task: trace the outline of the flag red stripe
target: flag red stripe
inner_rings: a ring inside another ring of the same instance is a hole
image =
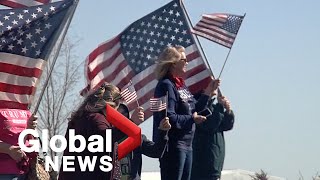
[[[39,2],[45,4],[50,2],[50,0],[34,0]]]
[[[132,71],[130,71],[130,73],[122,79],[121,78],[120,84],[119,82],[117,86],[121,89],[127,84],[129,83],[131,79],[135,76],[135,73]]]
[[[98,73],[112,64],[115,60],[121,53],[121,51],[119,48],[110,58],[105,60],[100,64],[95,67],[92,71],[88,73],[89,80],[92,80]]]
[[[21,86],[8,84],[4,83],[0,83],[0,92],[6,92],[16,94],[23,94],[32,95],[33,91],[34,93],[35,87]]]
[[[234,41],[229,41],[228,39],[220,37],[221,36],[218,36],[215,34],[205,31],[201,29],[196,26],[196,27],[193,28],[196,30],[195,32],[197,35],[197,31],[203,33],[208,35],[212,37],[227,43],[232,44],[233,42]]]
[[[5,0],[1,0],[0,3],[1,4],[9,7],[16,8],[20,8],[27,7],[25,5],[18,3],[13,2],[11,1]]]
[[[154,79],[155,79],[155,75],[156,74],[152,73],[150,74],[143,79],[141,80],[136,84],[135,85],[137,91],[144,87],[145,85]]]
[[[200,72],[201,72],[207,69],[205,65],[204,64],[200,64],[200,65],[189,70],[186,74],[186,79],[187,79],[199,73]]]
[[[116,85],[118,88],[123,89],[123,87],[125,87],[135,75],[136,74],[132,71],[131,70],[127,76],[122,78],[118,84],[113,84]],[[108,80],[108,78],[106,77],[102,79],[101,79],[99,83],[92,88],[94,89],[99,86],[104,82],[111,82],[106,80]],[[90,87],[88,85],[86,88],[89,88],[90,91]]]
[[[212,21],[212,25],[219,26],[217,27],[222,26],[222,25],[225,21],[226,23],[227,17],[218,16],[220,17],[218,19],[217,16],[212,17],[202,16],[203,19],[210,21]]]
[[[128,64],[127,65],[126,61],[122,61],[116,69],[115,68],[113,72],[110,72],[110,76],[109,74],[108,78],[105,79],[106,82],[110,82],[116,78],[123,68],[125,68]]]
[[[205,33],[204,33],[197,31],[192,32],[197,35],[207,39],[211,41],[213,41],[219,44],[228,48],[232,47],[232,42],[231,44],[224,41],[220,40]]]
[[[16,102],[10,101],[0,100],[0,109],[4,109],[3,108],[5,109],[9,107],[13,109],[28,109],[28,104],[24,104]]]
[[[145,94],[144,96],[139,98],[138,100],[139,104],[143,105],[144,104],[148,102],[151,97],[153,97],[154,92],[154,88],[152,89]],[[136,106],[136,104],[134,103],[130,103],[129,105],[128,103],[128,108],[130,109],[134,109]]]
[[[30,6],[34,6],[44,4],[46,4],[52,1],[48,0],[27,0],[29,1],[23,0],[0,0],[0,4],[3,5],[8,6],[6,7],[17,8],[22,8]]]
[[[89,61],[88,65],[89,64],[97,58],[100,54],[104,53],[110,49],[112,49],[116,44],[120,42],[120,39],[118,35],[117,37],[116,37],[109,41],[104,44],[101,45],[92,52],[89,55]]]
[[[4,72],[10,74],[18,75],[21,76],[30,77],[34,77],[39,78],[41,76],[42,70],[41,70],[37,68],[31,68],[23,67],[19,66],[0,62],[0,72]]]
[[[208,25],[208,23],[201,21],[201,22],[205,24],[198,23],[195,28],[197,29],[201,29],[201,28],[210,30],[217,33],[222,35],[228,38],[232,39],[236,38],[235,37],[222,31],[220,28],[220,30],[217,28],[213,27],[210,25]]]
[[[200,55],[198,51],[195,51],[187,55],[187,59],[189,62],[199,57],[200,57]]]
[[[191,93],[194,94],[198,92],[199,91],[199,87],[207,87],[207,86],[211,80],[211,77],[208,76],[208,77],[200,81],[199,81],[196,83],[188,87]]]

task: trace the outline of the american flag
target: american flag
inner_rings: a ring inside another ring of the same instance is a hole
[[[206,15],[202,15],[202,18],[191,31],[195,34],[208,39],[228,48],[231,48],[234,42],[242,22],[244,18],[244,16],[235,15],[227,14],[204,14]]]
[[[153,112],[158,112],[166,109],[167,107],[167,103],[166,105],[167,100],[167,96],[162,96],[164,97],[156,98],[151,98],[150,101],[150,111]]]
[[[18,8],[34,6],[46,4],[52,1],[50,0],[0,0],[0,4],[6,6],[13,8]]]
[[[129,86],[121,91],[121,95],[126,102],[128,104],[135,100],[137,100],[137,94],[133,86],[132,85],[131,83]]]
[[[67,1],[65,2],[60,2],[39,6],[34,6],[26,8],[0,10],[0,77],[0,108],[8,108],[27,109],[30,104],[36,88],[37,81],[40,77],[43,69],[50,54],[61,33],[61,29],[65,26],[64,20],[68,17],[69,13],[68,12],[74,1]]]
[[[116,142],[114,143],[113,154],[113,168],[111,172],[111,176],[110,179],[113,180],[121,180],[121,167],[120,160],[117,158],[119,157],[118,154],[118,143]]]
[[[154,74],[155,63],[159,55],[165,47],[172,45],[181,45],[185,47],[187,56],[189,62],[186,77],[186,84],[193,93],[205,88],[210,80],[210,73],[199,52],[189,28],[188,23],[181,6],[178,1],[173,1],[160,8],[129,25],[125,30],[115,37],[103,43],[90,54],[86,60],[86,76],[88,84],[83,92],[95,89],[104,81],[109,82],[117,86],[121,89],[129,84],[131,80],[134,87],[135,87],[140,105],[145,109],[145,118],[151,117],[150,107],[148,102],[151,97],[153,97],[154,89],[157,83]],[[131,102],[128,106],[130,110],[134,110],[138,104]]]

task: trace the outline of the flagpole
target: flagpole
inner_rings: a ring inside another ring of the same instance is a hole
[[[135,92],[135,88],[131,80],[129,81],[130,85],[128,86],[132,86],[134,89]],[[138,98],[136,98],[136,102],[138,107],[140,107],[138,100]]]
[[[223,71],[226,63],[227,61],[232,48],[232,45],[231,48],[229,50],[225,60],[222,68],[219,74],[218,79],[220,78]]]
[[[229,50],[228,54],[227,55],[222,68],[219,74],[218,79],[220,78],[225,66],[228,59],[228,58],[233,46],[233,44],[232,44],[230,49]],[[244,18],[246,14],[246,12],[243,17],[243,20]],[[239,30],[238,31],[240,30],[241,26],[240,24]],[[236,40],[236,36],[235,38],[234,42]],[[236,33],[238,34],[238,32]]]
[[[214,75],[210,65],[208,61],[205,53],[199,40],[197,36],[195,35],[192,35],[193,38],[195,36],[195,40],[196,39],[198,44],[199,44],[201,52],[203,55],[207,65],[208,66],[210,71],[213,78],[216,79]],[[185,13],[190,25],[191,25],[191,26],[190,30],[193,26],[191,20],[188,14],[184,5],[183,0],[180,0],[182,7],[184,11],[184,13]],[[220,88],[218,88],[218,96],[222,96],[222,94]]]
[[[192,34],[192,37],[195,37],[196,40],[199,45],[201,52],[203,55],[204,59],[206,62],[207,66],[208,66],[212,76],[214,77],[213,71],[212,70],[208,61],[206,55],[200,42],[197,36]],[[191,28],[189,27],[191,30],[193,26],[190,18],[186,9],[184,5],[183,0],[180,0],[183,10],[186,16],[188,21],[191,26]]]
[[[71,10],[70,9],[71,16],[67,19],[66,20],[66,26],[62,27],[66,30],[63,31],[62,37],[61,35],[61,40],[57,47],[56,52],[54,55],[52,64],[51,66],[48,74],[43,87],[39,96],[39,98],[36,105],[34,109],[33,115],[35,115],[37,112],[39,108],[42,98],[47,87],[49,81],[56,62],[59,54],[59,52],[62,46],[63,40],[64,40],[68,29],[71,23],[71,21],[74,15],[76,8],[78,4],[79,0],[74,0],[74,4]]]
[[[166,101],[166,105],[168,105],[168,92],[166,92],[166,99],[165,97]],[[167,117],[167,107],[165,110],[165,117]]]

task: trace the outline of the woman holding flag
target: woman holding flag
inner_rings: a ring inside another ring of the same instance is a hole
[[[155,89],[154,97],[160,99],[164,97],[167,99],[167,106],[166,111],[161,111],[162,109],[158,111],[154,112],[153,135],[153,141],[158,141],[160,137],[158,128],[161,120],[165,117],[169,117],[169,120],[172,127],[168,134],[169,138],[168,148],[167,151],[160,160],[161,176],[161,180],[189,180],[191,175],[192,159],[192,145],[195,129],[195,123],[199,124],[205,121],[206,117],[196,113],[202,111],[208,102],[209,96],[217,86],[220,81],[212,81],[201,95],[197,102],[188,89],[184,82],[183,76],[186,72],[188,62],[186,56],[184,47],[180,46],[176,46],[174,47],[167,47],[159,57],[159,61],[155,71],[156,76],[159,81]]]

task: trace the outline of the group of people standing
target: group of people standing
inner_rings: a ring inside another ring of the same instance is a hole
[[[182,46],[175,46],[164,49],[160,56],[155,72],[158,82],[154,93],[154,97],[160,97],[167,96],[167,110],[153,113],[153,141],[147,139],[146,135],[142,135],[142,144],[121,161],[113,164],[115,169],[119,164],[122,175],[121,179],[134,180],[139,180],[141,175],[142,159],[142,154],[146,155],[153,158],[159,158],[160,163],[161,177],[162,180],[216,180],[220,178],[225,156],[225,145],[223,132],[233,128],[234,120],[234,115],[229,102],[227,98],[216,92],[220,84],[220,80],[212,80],[204,90],[195,95],[191,94],[184,82],[183,78],[188,62],[186,55],[185,50]],[[105,137],[105,129],[112,129],[112,138],[113,144],[119,143],[127,137],[109,122],[106,112],[106,105],[109,104],[112,108],[116,109],[130,120],[138,125],[144,121],[144,116],[143,109],[139,107],[134,112],[131,117],[128,108],[122,103],[120,89],[112,84],[105,83],[95,90],[87,96],[82,104],[72,116],[67,129],[74,129],[76,135],[81,135],[88,139],[91,135],[100,135]],[[90,179],[94,180],[107,179],[116,179],[120,177],[113,172],[103,172],[96,166],[94,172],[80,172],[79,162],[75,162],[75,172],[68,172],[60,171],[59,180],[80,179]],[[1,157],[11,158],[13,162],[19,162],[19,158],[15,157],[14,146],[6,144],[0,137],[0,161],[2,161]],[[63,156],[97,156],[97,159],[107,154],[103,153],[90,153],[87,148],[82,153],[69,152],[67,147]],[[13,180],[15,176],[5,176],[0,167],[0,180]],[[121,168],[121,164],[126,164],[126,169]],[[68,139],[68,133],[64,136]],[[20,179],[24,179],[18,173]],[[110,157],[114,154],[109,153]]]

